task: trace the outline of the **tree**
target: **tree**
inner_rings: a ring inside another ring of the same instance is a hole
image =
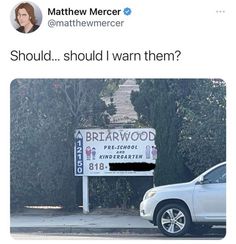
[[[131,100],[138,114],[139,120],[143,125],[152,127],[156,129],[156,143],[158,150],[158,154],[157,165],[155,171],[155,175],[156,185],[174,183],[187,180],[205,170],[209,167],[225,160],[225,153],[226,147],[225,134],[225,83],[221,80],[199,79],[201,80],[187,80],[159,79],[157,80],[138,80],[140,87],[140,91],[131,93]]]
[[[225,81],[215,79],[213,80],[207,79],[205,80],[198,80],[197,82],[193,82],[193,89],[180,106],[179,113],[182,118],[182,125],[181,132],[179,136],[179,150],[186,160],[185,163],[188,167],[196,176],[208,168],[216,164],[226,160],[226,102],[225,95],[226,97]]]
[[[105,126],[109,121],[109,109],[111,110],[100,97],[100,93],[104,85],[104,80],[24,80],[14,80],[11,85],[11,204],[13,208],[26,205],[35,204],[58,204],[62,205],[66,208],[70,209],[76,207],[76,192],[75,187],[78,182],[73,173],[73,145],[74,131],[78,128],[98,126]]]
[[[185,87],[186,91],[189,88],[182,85],[184,81],[177,81],[165,79],[161,80],[139,80],[140,88],[140,92],[133,92],[131,95],[131,100],[139,116],[139,118],[143,123],[156,129],[156,143],[158,150],[158,154],[157,165],[155,169],[155,181],[157,185],[173,183],[184,181],[188,180],[190,176],[188,171],[184,164],[182,156],[178,153],[178,138],[181,127],[181,120],[178,115],[177,111],[178,107],[178,101],[189,92],[188,91],[182,92],[181,88]]]

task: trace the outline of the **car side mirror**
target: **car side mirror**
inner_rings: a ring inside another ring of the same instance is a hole
[[[209,183],[209,180],[203,176],[200,176],[198,181],[195,183],[198,185],[203,185]]]

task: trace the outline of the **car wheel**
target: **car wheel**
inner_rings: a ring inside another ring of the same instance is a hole
[[[190,215],[187,209],[183,206],[179,204],[169,204],[161,208],[157,215],[156,220],[159,229],[163,234],[167,236],[174,237],[182,236],[187,233],[189,229],[191,224],[191,220]]]

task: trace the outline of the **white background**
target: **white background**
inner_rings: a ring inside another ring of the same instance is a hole
[[[12,25],[10,19],[10,13],[12,9],[20,1],[9,0],[2,2],[1,15],[1,80],[0,84],[1,126],[1,196],[1,239],[5,238],[10,241],[9,228],[10,224],[9,213],[9,194],[10,136],[10,121],[9,116],[10,106],[10,81],[16,78],[221,78],[226,81],[227,87],[227,160],[228,164],[227,187],[227,235],[223,242],[235,238],[235,220],[236,213],[235,209],[236,203],[234,198],[236,181],[235,152],[236,123],[235,116],[236,93],[235,80],[235,57],[236,53],[235,44],[235,26],[236,20],[235,1],[223,0],[122,0],[111,1],[107,0],[94,1],[56,0],[47,1],[41,0],[33,1],[42,9],[43,19],[41,27],[35,32],[28,35],[16,32]],[[10,52],[13,48],[25,51],[35,51],[43,49],[47,50],[51,49],[56,56],[69,50],[84,51],[107,49],[114,51],[139,51],[150,50],[158,52],[169,52],[177,50],[181,51],[180,61],[176,62],[108,62],[73,62],[50,63],[46,62],[16,63],[10,61]],[[123,29],[48,29],[47,24],[48,16],[46,16],[48,7],[67,8],[88,8],[92,7],[109,8],[123,8],[129,6],[133,11],[132,16],[125,16],[121,18],[127,20]],[[217,14],[217,10],[226,12]]]

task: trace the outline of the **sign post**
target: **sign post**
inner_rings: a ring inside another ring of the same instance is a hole
[[[82,179],[83,179],[82,181],[83,187],[82,185],[83,189],[83,213],[85,214],[89,213],[89,192],[88,188],[89,190],[88,183],[88,176],[83,176]]]
[[[89,213],[89,205],[88,176],[153,176],[157,155],[157,149],[155,145],[155,130],[151,128],[133,128],[131,129],[80,129],[76,130],[75,135],[74,160],[74,172],[75,176],[83,176],[83,209],[84,213]]]

